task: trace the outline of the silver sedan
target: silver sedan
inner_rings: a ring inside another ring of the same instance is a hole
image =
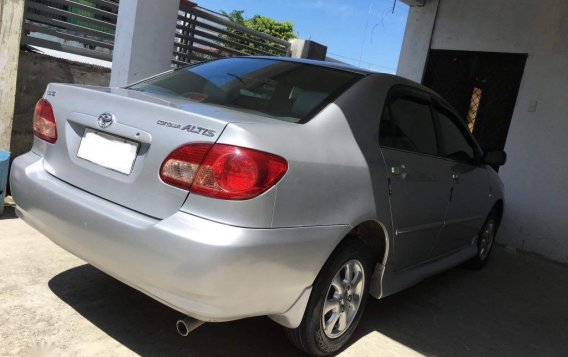
[[[382,298],[399,291],[435,273],[464,262],[478,269],[487,262],[503,211],[503,186],[494,169],[505,162],[504,152],[483,152],[453,109],[438,94],[403,78],[325,62],[266,57],[219,59],[167,72],[121,89],[50,83],[34,114],[34,144],[30,152],[15,159],[11,171],[11,187],[20,217],[59,245],[116,278],[184,314],[177,324],[179,333],[186,335],[205,321],[224,321],[266,315],[285,327],[286,334],[296,346],[314,355],[327,355],[340,349],[352,335],[363,313],[367,297]]]

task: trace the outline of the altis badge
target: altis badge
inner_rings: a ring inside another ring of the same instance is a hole
[[[169,128],[178,129],[192,133],[205,136],[208,137],[214,137],[216,132],[217,131],[193,125],[186,125],[182,127],[180,124],[159,120],[158,119],[157,124],[157,125],[164,126]]]

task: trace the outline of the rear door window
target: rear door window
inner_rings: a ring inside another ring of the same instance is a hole
[[[127,87],[129,89],[161,95],[179,97],[194,101],[227,107],[248,112],[253,112],[276,119],[297,123],[305,123],[362,77],[360,73],[304,63],[262,58],[230,58],[217,60],[183,68]]]
[[[416,98],[409,96],[395,96],[389,102],[380,123],[380,146],[431,155],[438,155],[438,146],[435,127],[430,107],[430,103],[420,98]]]

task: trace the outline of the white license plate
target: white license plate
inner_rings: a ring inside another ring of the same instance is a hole
[[[101,166],[128,175],[131,173],[137,155],[139,143],[90,129],[85,129],[79,148],[77,155],[80,158],[84,159]]]

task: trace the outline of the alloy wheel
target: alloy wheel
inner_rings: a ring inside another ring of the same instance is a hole
[[[363,267],[361,262],[355,259],[346,262],[337,272],[332,280],[327,292],[326,299],[323,305],[322,322],[322,329],[327,337],[333,339],[338,338],[346,332],[354,320],[356,316],[362,301],[365,284],[365,276]]]
[[[491,219],[487,224],[481,236],[479,247],[479,258],[484,261],[488,256],[491,250],[492,246],[494,242],[495,232],[495,222]]]

